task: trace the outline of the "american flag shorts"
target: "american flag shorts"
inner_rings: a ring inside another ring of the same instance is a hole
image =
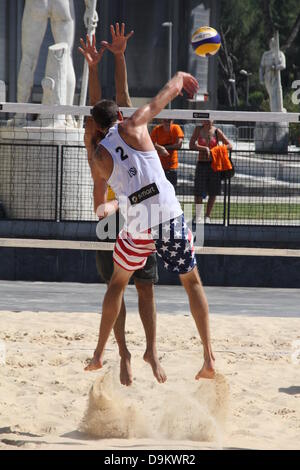
[[[185,274],[191,271],[196,265],[196,260],[194,250],[192,233],[185,222],[183,214],[178,217],[149,230],[148,232],[133,236],[125,230],[121,231],[116,241],[113,257],[115,263],[128,271],[135,271],[143,268],[147,261],[149,255],[156,252],[162,258],[163,262],[164,268],[171,272],[181,274]]]

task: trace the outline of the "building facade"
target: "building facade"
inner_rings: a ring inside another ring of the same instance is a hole
[[[99,21],[96,35],[98,44],[105,39],[109,39],[109,25],[117,21],[126,21],[127,30],[133,29],[135,33],[134,38],[129,42],[127,52],[128,76],[130,92],[133,97],[151,97],[161,88],[168,78],[168,28],[162,27],[162,23],[167,21],[173,23],[172,54],[172,73],[179,69],[188,71],[196,75],[200,84],[200,95],[208,94],[210,100],[206,103],[194,103],[198,107],[215,108],[217,104],[217,57],[206,59],[197,58],[190,47],[190,37],[195,28],[209,23],[212,27],[218,27],[218,0],[155,0],[148,2],[141,0],[98,0],[97,9],[99,17]],[[6,85],[6,101],[16,102],[17,79],[22,50],[21,41],[21,27],[25,0],[0,0],[0,78]],[[76,19],[76,28],[73,58],[76,75],[76,93],[75,104],[77,104],[80,91],[83,66],[83,58],[77,50],[80,37],[84,37],[86,33],[83,20],[85,6],[83,0],[74,0]],[[49,23],[46,32],[35,74],[32,102],[40,103],[42,94],[41,82],[44,76],[48,47],[53,44],[53,39]],[[104,97],[114,97],[114,80],[113,61],[110,54],[105,54],[101,66],[101,79]],[[186,107],[186,102],[179,99],[176,107]]]

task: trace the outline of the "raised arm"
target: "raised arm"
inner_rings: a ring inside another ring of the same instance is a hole
[[[197,91],[199,87],[197,80],[190,74],[183,72],[177,72],[176,74],[165,86],[150,103],[138,109],[126,122],[126,126],[140,127],[145,125],[164,109],[169,102],[170,102],[181,93],[184,88],[191,98]]]
[[[105,204],[107,197],[107,183],[100,173],[99,168],[95,163],[95,153],[99,142],[103,137],[99,132],[92,118],[88,118],[85,125],[85,133],[84,140],[87,151],[88,160],[94,185],[93,191],[94,201],[94,211],[97,212],[97,208],[102,204]],[[98,52],[96,44],[95,34],[93,34],[91,43],[88,34],[86,37],[86,43],[80,38],[81,47],[79,50],[85,58],[89,67],[89,101],[91,106],[94,106],[101,98],[102,94],[98,71],[98,65],[101,60],[106,47],[103,44]]]
[[[125,58],[124,53],[120,55],[115,55],[115,75],[116,97],[116,103],[121,107],[132,107],[131,99],[129,93],[127,77],[127,71]]]
[[[125,59],[125,52],[128,40],[131,38],[134,33],[133,30],[125,36],[125,25],[123,22],[120,29],[119,23],[116,23],[115,28],[112,24],[110,28],[112,37],[112,42],[102,41],[100,50],[97,52],[96,45],[95,35],[93,35],[92,44],[88,36],[86,38],[86,44],[81,38],[80,41],[82,47],[78,49],[84,56],[87,61],[89,68],[89,89],[90,105],[94,105],[101,100],[101,88],[98,70],[98,64],[106,48],[115,55],[115,75],[116,97],[117,104],[120,106],[131,107],[131,103],[128,88],[126,62]]]
[[[102,90],[99,76],[98,69],[95,67],[89,69],[89,83],[88,87],[89,91],[89,102],[90,106],[94,106],[97,102],[101,100],[102,96]]]
[[[94,106],[97,102],[101,100],[102,93],[100,81],[98,71],[98,65],[102,58],[104,52],[106,48],[106,44],[102,44],[99,52],[96,47],[96,44],[95,33],[92,37],[92,43],[88,35],[86,37],[86,44],[82,38],[80,38],[80,42],[82,47],[77,48],[85,58],[88,64],[89,70],[89,101],[91,106]]]
[[[119,106],[128,107],[132,106],[131,100],[129,94],[127,76],[126,62],[125,57],[125,52],[127,45],[127,41],[131,38],[134,33],[133,30],[125,36],[125,25],[123,22],[121,25],[121,29],[119,23],[116,23],[115,27],[111,24],[110,28],[112,39],[111,45],[105,41],[101,44],[114,54],[115,62],[115,77],[116,97],[116,101]]]
[[[89,88],[90,104],[94,105],[101,100],[101,87],[98,72],[98,64],[102,57],[103,53],[106,49],[110,50],[115,56],[115,79],[117,98],[117,102],[119,106],[131,106],[131,103],[128,90],[126,64],[124,55],[126,48],[128,39],[133,35],[133,30],[125,36],[125,24],[121,24],[121,31],[117,22],[115,26],[111,25],[111,30],[112,40],[111,44],[105,41],[102,42],[99,53],[96,48],[95,34],[90,42],[88,35],[85,43],[81,38],[81,48],[78,50],[83,54],[89,65]],[[99,171],[99,165],[96,165],[95,156],[96,149],[99,142],[103,137],[98,131],[92,119],[87,120],[85,132],[85,143],[87,150],[89,163],[94,184],[94,203],[95,211],[100,219],[105,217],[118,210],[118,204],[116,200],[107,202],[107,185]]]

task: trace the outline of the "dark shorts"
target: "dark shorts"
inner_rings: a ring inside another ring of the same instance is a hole
[[[153,254],[148,257],[146,264],[143,269],[138,270],[133,273],[132,279],[137,281],[141,283],[149,283],[153,284],[158,282],[158,272],[157,265],[156,256],[157,255]],[[96,264],[98,273],[106,284],[109,282],[112,276],[113,272],[113,251],[96,251]]]
[[[166,178],[170,181],[176,191],[177,185],[177,170],[173,169],[174,170],[164,170]]]
[[[219,173],[212,170],[210,162],[198,162],[196,169],[194,187],[194,196],[203,197],[204,192],[210,196],[216,196],[221,194],[221,176]]]

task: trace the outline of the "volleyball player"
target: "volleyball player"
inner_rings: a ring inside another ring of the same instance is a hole
[[[156,252],[162,257],[166,269],[173,273],[178,273],[189,298],[190,308],[203,344],[204,352],[204,364],[196,375],[196,379],[205,378],[213,378],[215,374],[214,361],[210,338],[208,306],[203,287],[197,269],[191,232],[185,224],[182,210],[172,185],[166,178],[146,125],[173,99],[185,89],[190,96],[195,95],[199,86],[195,78],[185,72],[178,72],[166,85],[150,103],[140,108],[128,119],[124,121],[116,103],[102,99],[92,110],[92,116],[86,124],[85,143],[101,177],[110,185],[119,197],[119,203],[127,224],[118,237],[114,251],[114,272],[104,299],[98,343],[92,361],[85,369],[91,371],[102,367],[105,346],[119,313],[124,291],[134,271],[144,266],[150,254]],[[95,138],[96,130],[103,132],[107,135],[98,146]]]
[[[124,55],[128,39],[133,35],[133,31],[125,36],[125,25],[116,23],[115,27],[111,26],[112,43],[103,42],[99,52],[96,48],[95,35],[91,43],[87,35],[86,43],[81,39],[82,48],[78,48],[89,64],[89,88],[90,104],[95,105],[101,98],[101,88],[98,73],[98,65],[106,48],[115,55],[115,74],[116,96],[117,103],[121,106],[130,107],[131,102],[128,90],[126,63]],[[161,383],[166,380],[166,375],[160,364],[156,348],[156,315],[153,284],[158,281],[156,255],[152,254],[148,259],[146,265],[141,269],[136,271],[133,278],[138,294],[139,311],[146,335],[146,351],[143,359],[150,364],[157,380]],[[118,316],[114,325],[114,333],[118,344],[120,357],[120,380],[123,385],[132,385],[131,355],[126,345],[125,334],[126,309],[124,299],[122,298]],[[96,211],[100,205],[108,200],[108,205],[113,206],[113,213],[118,207],[118,203],[111,188],[107,192],[103,190],[104,181],[98,171],[87,146],[89,162],[94,183],[94,206]],[[105,282],[109,284],[113,271],[112,251],[97,251],[96,258],[98,271]],[[96,132],[95,137],[98,144],[105,135],[105,132]]]

